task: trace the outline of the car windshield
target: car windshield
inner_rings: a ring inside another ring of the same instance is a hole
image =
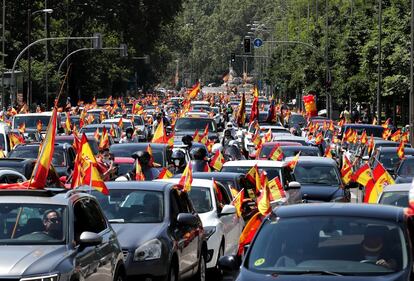
[[[162,192],[143,190],[118,190],[112,189],[109,196],[106,196],[99,192],[93,190],[93,195],[96,196],[106,216],[111,223],[159,223],[163,221],[164,215],[164,197]]]
[[[281,177],[281,170],[280,168],[272,167],[259,167],[259,171],[262,170],[266,171],[268,179],[270,180],[276,177],[277,176]],[[245,174],[253,167],[249,167],[231,166],[225,166],[227,167],[223,167],[222,172],[226,172],[239,173]]]
[[[345,275],[381,275],[399,271],[407,267],[408,261],[406,243],[403,232],[399,225],[386,221],[353,217],[309,216],[310,217],[281,218],[271,217],[265,221],[263,226],[257,236],[245,263],[248,268],[253,271],[275,274],[299,274],[326,273]]]
[[[382,204],[387,205],[391,205],[405,208],[408,207],[409,203],[408,192],[400,191],[392,191],[388,192],[384,192],[381,197],[379,203]]]
[[[24,146],[18,146],[13,150],[9,153],[9,158],[22,158],[29,159],[27,158],[36,159],[38,158],[39,149],[39,146],[29,145],[30,146],[26,146],[22,145]],[[64,156],[64,152],[63,148],[57,147],[55,147],[52,159],[52,164],[56,167],[61,167],[66,166],[66,164]]]
[[[404,160],[403,161],[398,170],[398,176],[405,177],[414,177],[414,158],[408,158]]]
[[[298,124],[298,125],[302,126],[306,124],[306,122],[305,118],[301,115],[291,115],[289,119],[289,124],[292,125]]]
[[[194,131],[198,130],[201,134],[205,129],[208,123],[209,128],[209,132],[217,132],[217,129],[213,121],[209,119],[197,118],[181,118],[176,121],[175,127],[175,131],[177,132],[184,131]]]
[[[340,182],[338,174],[334,166],[324,166],[306,165],[302,165],[298,164],[295,169],[294,172],[295,179],[302,184],[313,184],[322,185],[339,186]]]
[[[42,244],[63,244],[65,240],[65,233],[67,221],[66,208],[60,205],[40,204],[16,203],[0,203],[0,245],[35,245]]]
[[[140,126],[144,125],[143,118],[140,116],[136,116],[136,118],[135,116],[133,120],[134,124],[135,125]]]
[[[300,151],[300,155],[303,156],[320,156],[320,152],[318,148],[316,147],[308,147],[304,146],[306,147],[282,147],[282,150],[285,157],[289,157],[296,156]]]
[[[385,168],[388,169],[392,170],[398,167],[399,164],[401,160],[400,159],[397,153],[397,151],[391,151],[393,152],[389,152],[383,153],[385,152],[380,153],[378,161],[382,163]],[[405,154],[408,155],[408,153]]]
[[[46,130],[48,124],[51,116],[42,116],[34,115],[36,116],[29,115],[25,115],[27,116],[15,116],[14,118],[13,125],[13,129],[17,129],[20,125],[24,123],[26,129],[37,129],[37,123],[40,119],[43,125],[43,130]]]
[[[147,150],[146,149],[147,145],[143,146],[126,145],[120,144],[116,144],[118,145],[112,145],[110,148],[110,153],[113,153],[115,157],[131,157],[131,156],[134,152]],[[164,158],[164,148],[162,147],[155,147],[151,146],[155,164],[159,164],[163,167],[165,163]]]
[[[99,147],[97,141],[94,139],[88,139],[88,142],[91,148],[94,155],[97,155],[99,151]],[[73,139],[56,139],[55,142],[57,144],[64,144],[66,143],[70,145],[73,145]]]
[[[213,208],[212,204],[212,200],[210,190],[209,188],[192,186],[189,196],[193,204],[194,210],[198,213],[205,213],[211,211]]]
[[[132,122],[129,120],[123,120],[123,126],[124,128],[133,127]],[[118,125],[119,122],[114,120],[105,120],[101,123],[103,124],[107,124],[112,125],[110,124],[117,125]]]

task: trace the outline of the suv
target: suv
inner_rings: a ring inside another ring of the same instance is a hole
[[[88,194],[77,190],[67,192],[60,189],[46,190],[0,190],[0,258],[2,265],[0,269],[0,280],[48,280],[52,281],[63,280],[124,280],[125,272],[122,252],[114,231],[106,219],[95,198]]]

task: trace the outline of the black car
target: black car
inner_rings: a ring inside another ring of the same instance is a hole
[[[182,137],[186,135],[193,136],[198,129],[199,134],[203,133],[208,124],[208,138],[211,140],[217,140],[219,136],[218,133],[218,128],[216,122],[211,118],[200,118],[184,117],[182,118],[178,118],[175,124],[174,129],[175,137],[174,141],[181,141]]]
[[[412,246],[413,239],[408,230],[413,231],[413,218],[405,215],[403,208],[381,205],[359,204],[322,203],[320,204],[304,204],[285,206],[276,209],[264,220],[248,249],[240,268],[238,281],[271,280],[300,280],[313,281],[350,280],[354,281],[365,280],[410,280],[412,269]],[[239,264],[234,256],[225,256],[220,259],[219,264],[222,269],[228,271],[239,271]]]
[[[0,280],[42,281],[81,280],[120,281],[125,280],[125,271],[122,252],[114,230],[110,226],[95,198],[87,193],[76,190],[67,191],[63,189],[51,189],[47,190],[0,190],[0,258],[1,262],[0,273]]]
[[[343,134],[348,130],[350,129],[354,130],[359,134],[357,135],[361,135],[364,130],[368,136],[374,135],[372,136],[375,137],[382,138],[382,134],[384,130],[383,126],[378,125],[366,124],[344,124],[340,129],[338,136],[339,139],[342,139]]]
[[[56,142],[52,159],[52,163],[56,170],[59,176],[69,176],[73,170],[76,153],[72,145],[67,143],[61,144],[57,143]],[[31,143],[29,144],[21,144],[16,146],[9,154],[9,158],[14,158],[37,159],[38,157],[40,143]]]
[[[164,280],[175,280],[193,276],[198,280],[204,280],[205,276],[207,247],[201,220],[195,212],[187,193],[178,191],[176,185],[163,182],[108,182],[107,186],[111,196],[105,196],[98,192],[92,191],[99,201],[101,206],[113,227],[117,233],[124,255],[127,276],[136,280],[151,280],[165,278]]]
[[[381,163],[384,167],[391,175],[395,175],[395,172],[399,165],[401,160],[398,155],[397,153],[398,147],[380,147],[376,150],[375,150],[369,161],[370,165],[374,170],[377,165],[378,165],[378,161],[381,162]],[[406,148],[405,147],[404,152],[406,156],[410,156],[414,155],[414,148]]]
[[[341,176],[336,163],[333,159],[323,157],[307,156],[300,156],[294,171],[294,179],[301,184],[301,188],[302,198],[308,202],[327,202],[331,201],[350,202],[350,193],[349,188],[345,187],[342,181]],[[294,159],[291,157],[284,160],[288,162]]]
[[[397,169],[396,168],[395,179],[395,183],[411,183],[414,177],[414,156],[409,155],[411,156],[406,156],[400,163]]]
[[[130,157],[134,152],[141,151],[145,151],[149,144],[152,150],[155,163],[160,165],[163,167],[167,167],[170,162],[171,157],[172,153],[171,147],[167,144],[149,143],[123,143],[121,144],[115,144],[110,146],[110,152],[116,157]]]

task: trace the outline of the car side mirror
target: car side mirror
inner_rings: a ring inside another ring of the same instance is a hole
[[[192,214],[186,213],[179,213],[177,217],[177,223],[181,225],[193,227],[197,226],[199,223],[197,217]]]
[[[236,209],[235,206],[231,205],[225,205],[219,215],[219,217],[228,215],[232,215],[236,213]]]
[[[84,247],[92,246],[96,246],[102,243],[102,237],[97,234],[97,233],[85,231],[80,236],[80,245]]]
[[[293,181],[289,183],[287,188],[285,189],[286,191],[293,190],[299,190],[301,188],[301,184],[299,182]]]
[[[232,272],[237,271],[240,265],[237,257],[232,255],[233,256],[224,256],[219,259],[218,264],[219,269],[224,271],[227,272]]]

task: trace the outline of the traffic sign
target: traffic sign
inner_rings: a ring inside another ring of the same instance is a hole
[[[254,47],[256,48],[260,48],[263,44],[263,40],[259,38],[256,38],[253,43]]]

